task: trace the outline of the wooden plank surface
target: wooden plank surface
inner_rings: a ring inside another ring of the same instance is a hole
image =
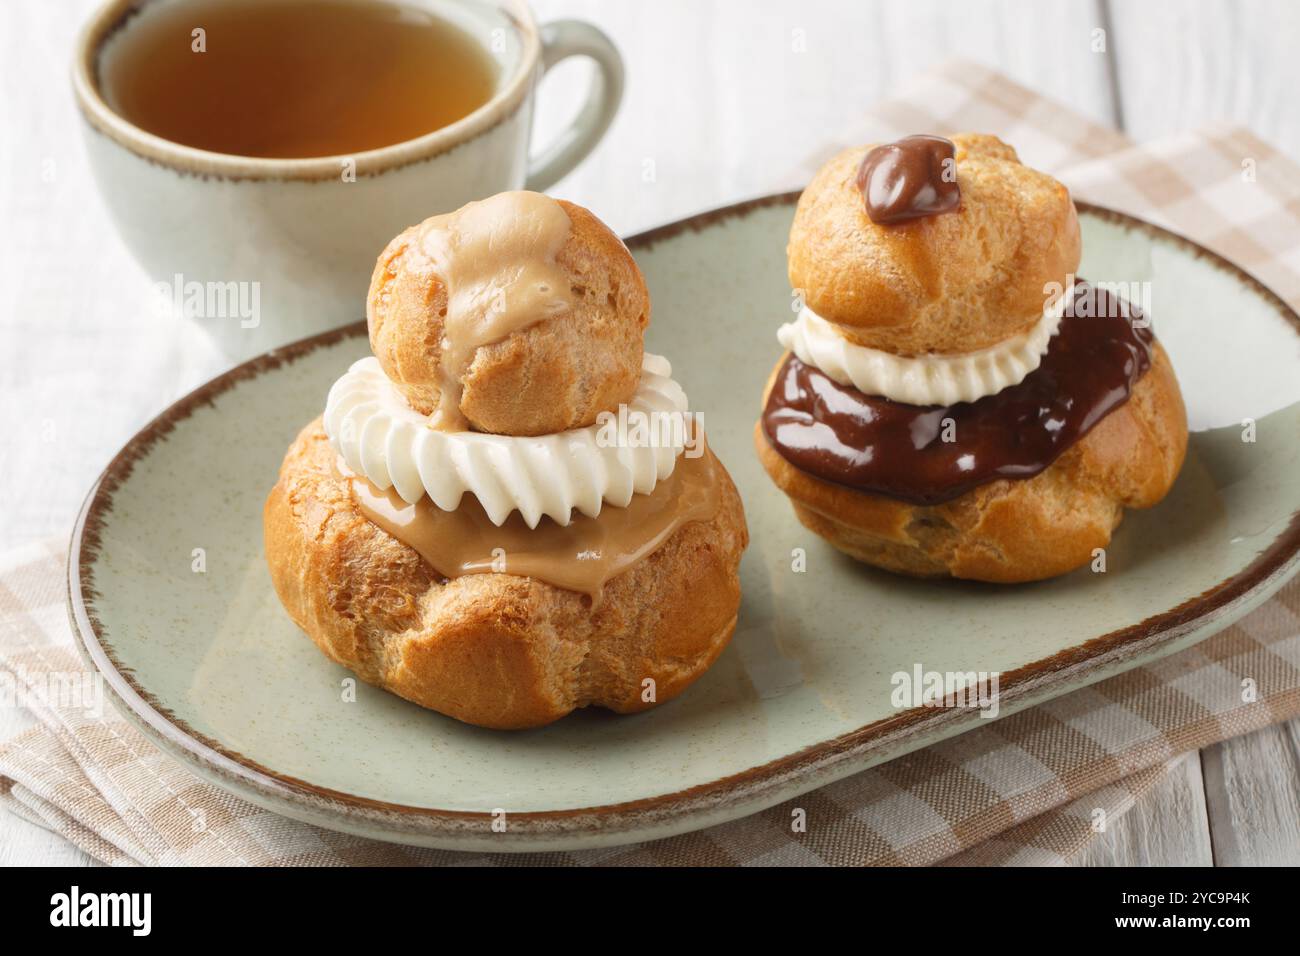
[[[540,20],[576,17],[597,24],[615,40],[626,62],[628,80],[623,108],[608,136],[584,165],[557,186],[556,193],[593,205],[615,230],[625,234],[705,209],[768,192],[815,149],[917,73],[951,56],[984,62],[1102,122],[1113,122],[1113,100],[1104,59],[1090,51],[1089,36],[1101,21],[1100,5],[1092,0],[970,0],[961,4],[942,0],[844,2],[836,0],[724,0],[704,4],[691,0],[658,0],[654,3],[611,3],[606,0],[538,0],[533,5]],[[567,62],[542,82],[536,123],[539,142],[570,115],[590,75],[587,63]],[[654,180],[642,177],[647,163],[653,163]]]
[[[1192,751],[1179,758],[1166,778],[1109,827],[1107,832],[1097,837],[1073,863],[1079,866],[1210,866],[1214,864],[1202,779],[1200,755]]]
[[[1125,130],[1136,139],[1151,139],[1214,122],[1249,126],[1260,136],[1294,155],[1300,155],[1300,111],[1295,104],[1300,85],[1300,58],[1296,52],[1300,33],[1300,3],[1259,0],[1110,0],[1111,43],[1114,54]]]
[[[1202,759],[1206,799],[1215,863],[1221,866],[1263,865],[1276,866],[1300,866],[1300,720],[1294,720],[1204,749]]]

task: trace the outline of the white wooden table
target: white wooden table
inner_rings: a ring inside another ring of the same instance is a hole
[[[1220,119],[1247,125],[1281,148],[1300,153],[1300,118],[1293,101],[1300,84],[1300,5],[1288,0],[1010,0],[833,2],[829,0],[535,0],[540,20],[575,16],[595,22],[615,38],[628,64],[628,86],[623,108],[605,143],[555,191],[591,207],[623,234],[766,191],[823,140],[915,72],[954,54],[982,61],[1090,116],[1144,140]],[[0,18],[0,406],[0,550],[49,534],[67,534],[82,496],[108,458],[148,417],[215,372],[218,364],[179,329],[152,316],[145,277],[119,244],[89,178],[67,77],[72,39],[94,0],[8,0]],[[1300,721],[1184,756],[1174,774],[1084,855],[1081,864],[1300,864]],[[88,864],[87,857],[42,830],[0,815],[0,864]],[[536,127],[541,138],[565,120],[590,67],[563,63],[544,85]],[[0,709],[0,739],[28,726],[30,717]],[[1092,54],[1089,41],[1097,27],[1107,30],[1108,55]],[[800,31],[808,55],[787,56],[795,31]],[[654,162],[654,182],[642,177],[646,160]]]

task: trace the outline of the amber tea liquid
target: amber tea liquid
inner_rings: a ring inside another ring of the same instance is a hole
[[[180,0],[148,6],[126,23],[101,64],[100,84],[108,104],[135,125],[173,142],[222,153],[257,157],[296,158],[351,154],[409,140],[451,124],[477,109],[493,97],[498,73],[487,48],[490,37],[479,37],[427,11],[382,0]]]

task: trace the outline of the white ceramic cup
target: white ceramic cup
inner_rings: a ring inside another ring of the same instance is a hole
[[[124,241],[154,283],[158,308],[198,323],[229,361],[237,361],[304,336],[362,318],[370,276],[377,256],[392,237],[416,221],[506,189],[545,189],[569,171],[594,147],[611,123],[622,95],[623,65],[615,46],[597,28],[579,21],[559,21],[538,27],[523,0],[400,0],[456,22],[485,45],[498,69],[494,98],[461,120],[413,140],[348,156],[295,159],[269,159],[220,154],[171,142],[134,126],[112,108],[112,92],[100,86],[100,67],[118,52],[115,41],[157,5],[187,0],[108,0],[84,28],[77,45],[72,79],[94,176]],[[535,89],[543,72],[570,56],[589,56],[599,68],[577,118],[549,145],[530,158],[529,141]]]

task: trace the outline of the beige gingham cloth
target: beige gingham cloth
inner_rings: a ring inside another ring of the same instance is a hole
[[[0,557],[0,706],[27,706],[40,725],[0,745],[0,805],[62,835],[92,856],[109,864],[316,865],[401,864],[616,865],[623,864],[711,865],[1046,864],[1068,861],[1158,782],[1178,755],[1300,715],[1300,581],[1294,582],[1240,623],[1184,652],[963,734],[741,820],[675,838],[627,847],[571,853],[481,855],[400,847],[321,830],[259,809],[199,780],[164,756],[105,705],[102,714],[62,692],[49,675],[85,675],[73,646],[65,611],[64,540],[38,543]],[[880,105],[797,173],[803,179],[838,146],[925,131],[976,130],[996,133],[1016,146],[1025,162],[1057,173],[1079,197],[1133,212],[1193,237],[1243,265],[1295,306],[1300,300],[1300,169],[1243,130],[1218,129],[1139,146],[975,64],[950,63],[920,79],[907,94]],[[806,811],[806,832],[791,832],[792,809]],[[1247,678],[1257,693],[1242,700]]]

